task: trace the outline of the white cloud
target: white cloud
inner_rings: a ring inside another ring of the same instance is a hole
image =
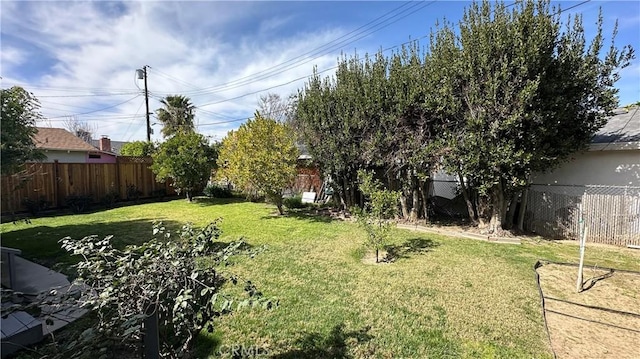
[[[20,64],[28,55],[27,51],[22,50],[14,47],[3,46],[0,55],[0,60],[6,72],[6,65],[13,65]]]
[[[291,17],[273,17],[261,20],[258,33],[230,34],[226,28],[240,22],[251,22],[264,5],[260,3],[242,5],[214,2],[126,2],[123,7],[110,7],[91,2],[46,2],[13,4],[5,8],[3,1],[3,32],[20,39],[22,43],[42,49],[54,61],[39,79],[26,83],[42,101],[42,109],[45,116],[54,117],[108,107],[131,98],[136,95],[105,97],[49,97],[45,96],[73,95],[89,91],[140,92],[135,84],[142,87],[142,81],[134,81],[134,71],[144,65],[151,66],[148,78],[149,89],[154,96],[179,93],[188,94],[196,105],[225,100],[288,82],[293,79],[310,75],[314,64],[323,69],[335,65],[337,54],[328,54],[282,73],[240,86],[227,86],[224,91],[195,93],[195,89],[209,88],[240,78],[247,77],[314,49],[344,34],[340,29],[311,32],[294,32],[283,38],[259,36],[261,31],[281,29]],[[105,134],[116,140],[145,139],[145,127],[143,97],[138,98],[104,112],[77,116],[97,124],[99,135]],[[259,94],[254,94],[231,101],[204,107],[205,111],[198,113],[199,123],[221,122],[250,116],[254,112]],[[219,139],[229,130],[238,127],[240,122],[200,127],[204,133]],[[284,96],[296,91],[305,81],[301,80],[272,90]],[[15,49],[15,53],[6,52],[3,45],[2,57],[15,58],[16,64],[24,60],[23,50]],[[12,73],[8,77],[17,84],[28,74]],[[150,102],[151,113],[161,105],[153,97]],[[156,125],[154,138],[159,139],[160,127]],[[60,119],[53,119],[53,126],[61,125]],[[182,80],[177,82],[164,74]],[[210,112],[223,114],[218,117]]]

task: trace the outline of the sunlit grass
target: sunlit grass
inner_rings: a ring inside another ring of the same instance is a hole
[[[533,266],[538,259],[576,262],[579,247],[574,244],[526,241],[521,245],[507,245],[440,236],[397,229],[394,233],[393,245],[413,244],[395,263],[374,265],[362,263],[364,234],[355,224],[299,214],[276,216],[274,207],[260,203],[202,200],[196,204],[177,199],[170,202],[139,205],[89,214],[33,219],[31,224],[0,224],[3,246],[22,248],[25,256],[46,262],[69,261],[69,257],[59,249],[57,241],[66,235],[76,238],[92,234],[104,235],[113,234],[118,244],[139,243],[150,238],[152,221],[161,219],[172,229],[188,221],[200,227],[222,216],[223,240],[228,241],[243,236],[250,245],[267,245],[268,249],[253,259],[243,258],[236,263],[232,271],[252,280],[266,296],[279,299],[281,305],[275,310],[245,309],[219,320],[214,334],[203,333],[199,341],[198,356],[233,355],[233,348],[259,349],[275,358],[327,358],[344,357],[367,358],[444,358],[465,357],[542,358],[551,356],[544,329]],[[640,256],[630,250],[599,246],[587,249],[587,265],[640,270]]]

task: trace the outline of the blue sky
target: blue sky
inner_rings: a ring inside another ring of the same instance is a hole
[[[168,94],[186,94],[196,106],[198,131],[219,140],[254,113],[260,94],[273,92],[285,97],[302,87],[315,65],[320,70],[333,68],[340,54],[369,53],[425,37],[438,20],[458,21],[469,1],[384,2],[380,1],[334,2],[276,2],[270,1],[248,2],[179,1],[137,2],[64,2],[4,1],[0,2],[2,88],[20,84],[40,98],[45,119],[40,126],[64,127],[64,122],[70,115],[89,123],[96,128],[96,137],[107,134],[112,140],[129,141],[146,139],[143,82],[135,79],[135,70],[147,64],[151,112],[160,107],[159,98]],[[579,1],[551,2],[566,8],[578,5],[562,14],[582,14],[588,34],[592,32],[598,10],[602,6],[606,35],[609,39],[616,19],[619,23],[618,46],[629,44],[640,51],[640,1],[592,1],[583,4]],[[622,105],[640,100],[640,64],[638,59],[621,72],[622,78],[617,84]],[[160,139],[160,125],[155,124],[153,139]]]

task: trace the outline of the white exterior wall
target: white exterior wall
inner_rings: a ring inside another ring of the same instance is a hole
[[[48,158],[43,162],[48,163],[52,163],[56,160],[61,163],[87,163],[87,153],[85,152],[68,151],[52,150],[45,150],[45,154]]]
[[[640,186],[640,150],[620,150],[616,151],[590,151],[574,155],[574,160],[562,164],[554,170],[548,173],[540,174],[533,176],[532,183],[537,184],[578,185],[601,185],[624,186]]]
[[[458,190],[458,179],[457,175],[453,175],[449,174],[442,170],[439,170],[432,174],[433,183],[431,183],[432,187],[431,194],[433,196],[445,197],[443,198],[451,199],[455,198]]]

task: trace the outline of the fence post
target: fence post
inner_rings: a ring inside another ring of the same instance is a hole
[[[54,182],[52,187],[54,188],[54,195],[56,208],[60,208],[61,206],[60,193],[60,188],[59,188],[61,180],[60,179],[59,161],[58,160],[54,160],[54,173],[53,180]]]

